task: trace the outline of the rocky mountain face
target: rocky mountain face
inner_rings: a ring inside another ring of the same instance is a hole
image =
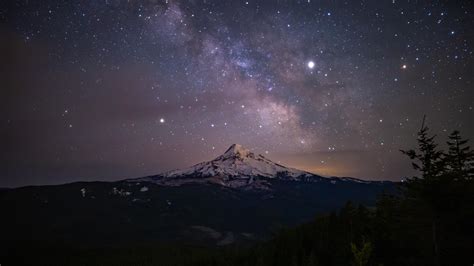
[[[368,182],[351,178],[327,178],[304,171],[283,166],[268,159],[264,155],[254,153],[239,144],[233,144],[221,155],[210,161],[202,162],[188,168],[170,171],[154,176],[130,180],[131,181],[145,181],[167,186],[178,186],[186,184],[199,183],[211,183],[233,188],[254,189],[270,189],[272,180],[302,181],[311,182],[328,182],[335,183],[339,181]]]

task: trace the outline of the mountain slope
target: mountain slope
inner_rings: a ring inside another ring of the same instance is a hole
[[[169,178],[192,175],[198,173],[202,176],[220,176],[244,178],[252,176],[257,176],[270,178],[274,178],[279,174],[284,174],[290,177],[296,177],[304,175],[312,175],[306,172],[282,166],[271,161],[260,154],[256,155],[249,150],[238,144],[233,144],[226,152],[213,160],[208,162],[204,162],[183,170],[172,171],[164,174],[164,176]]]
[[[272,180],[288,180],[292,181],[331,182],[343,181],[366,182],[361,180],[349,178],[326,178],[304,171],[283,166],[268,159],[260,154],[255,154],[241,145],[237,144],[233,144],[221,155],[210,161],[202,162],[190,167],[180,170],[175,170],[163,173],[159,175],[136,179],[130,181],[143,181],[154,182],[161,185],[170,186],[178,186],[191,183],[213,183],[228,187],[252,189],[252,188],[265,189],[270,189]]]

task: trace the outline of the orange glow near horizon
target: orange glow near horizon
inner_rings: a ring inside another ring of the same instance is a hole
[[[351,175],[352,171],[343,167],[339,167],[327,165],[318,166],[312,165],[299,164],[295,164],[294,168],[300,169],[314,174],[325,176],[347,176]]]

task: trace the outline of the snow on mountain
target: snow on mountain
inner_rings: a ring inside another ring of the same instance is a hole
[[[203,162],[182,170],[176,170],[164,173],[162,175],[168,178],[188,176],[193,175],[202,177],[221,176],[241,178],[244,178],[256,176],[270,178],[274,178],[280,175],[284,175],[289,178],[295,178],[309,173],[303,171],[282,166],[271,161],[260,154],[256,155],[249,150],[238,144],[233,144],[226,152],[213,160],[208,162]]]
[[[371,182],[353,178],[323,177],[304,171],[284,166],[271,161],[260,154],[256,154],[238,144],[233,144],[221,155],[210,161],[202,162],[190,167],[184,169],[165,172],[159,175],[129,180],[134,182],[139,181],[151,182],[166,186],[178,186],[191,183],[213,183],[228,187],[251,189],[269,189],[271,186],[270,180],[284,180],[314,182],[329,182],[332,184],[339,182],[372,183]]]
[[[225,153],[210,161],[202,162],[188,168],[166,172],[159,175],[136,179],[133,181],[147,181],[169,186],[177,186],[189,183],[214,183],[229,187],[236,187],[266,189],[270,186],[269,180],[274,179],[295,180],[305,180],[312,179],[316,181],[322,178],[322,177],[300,170],[289,168],[273,162],[260,154],[256,154],[238,144],[232,144],[225,152]]]

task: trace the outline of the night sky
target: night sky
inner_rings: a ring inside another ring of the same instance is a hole
[[[171,1],[106,0],[102,1],[7,1],[0,2],[0,186],[17,186],[33,184],[52,184],[83,180],[115,180],[154,174],[211,159],[222,153],[233,143],[238,143],[276,162],[324,175],[349,176],[373,180],[399,180],[411,173],[410,164],[398,150],[413,147],[424,113],[433,132],[443,143],[447,134],[457,128],[465,138],[473,137],[474,75],[474,8],[470,1],[296,1]]]

